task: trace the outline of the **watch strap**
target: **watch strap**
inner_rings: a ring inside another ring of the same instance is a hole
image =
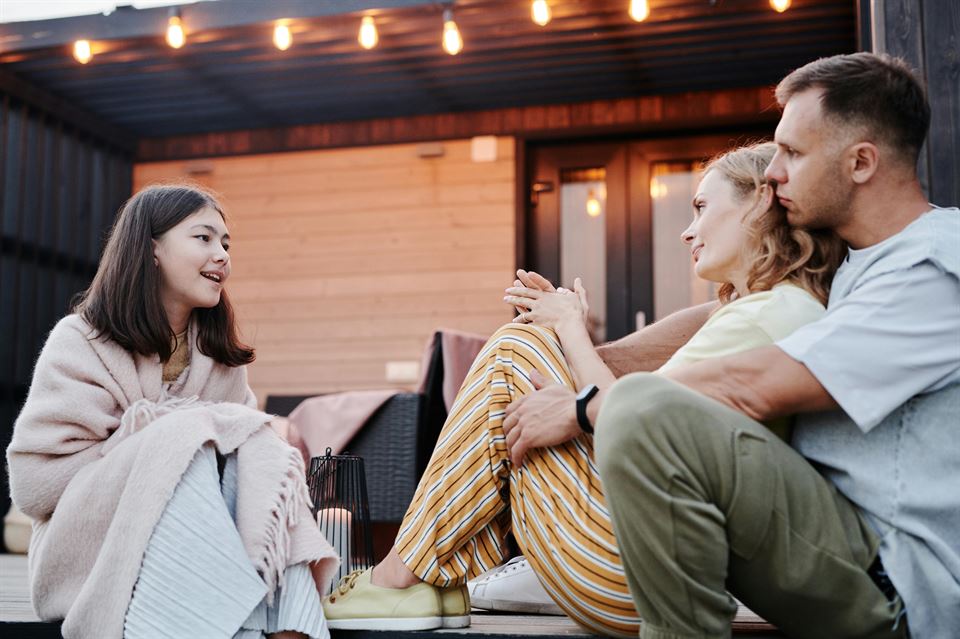
[[[590,400],[599,392],[599,388],[595,385],[591,384],[583,389],[578,395],[576,401],[576,415],[578,424],[583,432],[590,434],[594,434],[594,429],[587,414],[587,406]]]

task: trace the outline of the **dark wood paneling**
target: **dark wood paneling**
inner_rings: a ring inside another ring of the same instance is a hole
[[[927,150],[927,158],[930,181],[928,194],[932,202],[942,205],[960,205],[960,2],[945,0],[926,0],[923,4],[923,30],[925,71],[931,103],[931,129]]]
[[[49,103],[37,105],[29,101],[43,93],[15,85],[13,93],[7,91],[12,85],[0,82],[2,105],[0,116],[0,311],[0,449],[5,449],[11,438],[14,421],[27,392],[35,359],[50,329],[68,310],[68,298],[85,287],[95,271],[101,241],[119,205],[129,196],[132,170],[131,155],[118,147],[109,127],[92,124],[93,131],[78,128],[86,122]],[[0,514],[5,513],[9,503],[5,469],[0,476]],[[105,169],[108,158],[113,168],[101,171],[95,183],[91,166],[97,156]]]
[[[364,146],[464,138],[480,135],[516,136],[531,139],[690,129],[775,122],[779,115],[770,87],[761,87],[596,101],[573,104],[500,109],[465,113],[377,119],[364,121],[194,135],[141,140],[136,161],[144,162],[342,147]]]
[[[884,0],[874,5],[875,13],[871,15],[875,50],[903,58],[919,71],[925,81],[931,106],[931,127],[918,167],[918,177],[931,202],[941,205],[960,205],[960,124],[960,41],[957,36],[960,31],[960,3],[943,0]]]
[[[7,70],[0,68],[0,93],[23,103],[31,105],[80,130],[92,132],[105,142],[127,152],[134,148],[136,138],[129,133],[80,108],[66,100],[33,85]]]

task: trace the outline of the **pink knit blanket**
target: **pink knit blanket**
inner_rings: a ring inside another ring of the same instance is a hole
[[[29,558],[32,602],[41,619],[63,619],[63,636],[122,638],[124,619],[148,541],[172,493],[198,449],[212,443],[221,454],[238,454],[237,526],[246,551],[271,592],[282,582],[285,567],[311,561],[319,583],[328,583],[339,561],[311,518],[301,456],[266,425],[268,416],[254,408],[256,402],[247,384],[246,369],[221,366],[196,348],[196,327],[190,327],[191,365],[178,381],[164,390],[159,358],[131,354],[112,341],[94,337],[91,328],[78,316],[67,316],[53,329],[36,365],[33,382],[7,451],[12,499],[35,522]]]

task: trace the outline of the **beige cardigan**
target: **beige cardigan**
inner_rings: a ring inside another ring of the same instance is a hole
[[[41,619],[63,619],[63,637],[122,637],[124,619],[148,540],[170,496],[198,449],[210,442],[223,454],[238,453],[237,527],[249,557],[272,593],[288,565],[311,560],[320,583],[327,583],[338,566],[336,554],[320,533],[311,516],[301,456],[266,425],[269,416],[255,409],[255,399],[247,384],[245,367],[223,367],[196,349],[196,326],[190,328],[191,365],[165,393],[161,380],[162,367],[158,357],[133,354],[108,339],[94,338],[92,328],[76,314],[62,319],[51,332],[37,362],[29,394],[17,422],[7,454],[12,500],[34,523],[29,555],[32,602]]]

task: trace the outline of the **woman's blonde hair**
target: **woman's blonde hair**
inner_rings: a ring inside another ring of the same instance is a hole
[[[786,212],[774,197],[770,206],[762,211],[757,205],[763,196],[763,187],[774,188],[763,175],[774,155],[777,145],[768,142],[746,146],[722,154],[709,161],[703,172],[717,171],[732,184],[738,200],[748,206],[743,222],[749,238],[745,253],[753,257],[748,269],[746,285],[751,292],[765,291],[784,281],[792,283],[805,289],[825,305],[827,301],[833,276],[847,253],[846,244],[832,231],[824,229],[810,230],[790,227],[787,220]],[[733,283],[723,283],[717,293],[722,305],[738,297]]]

